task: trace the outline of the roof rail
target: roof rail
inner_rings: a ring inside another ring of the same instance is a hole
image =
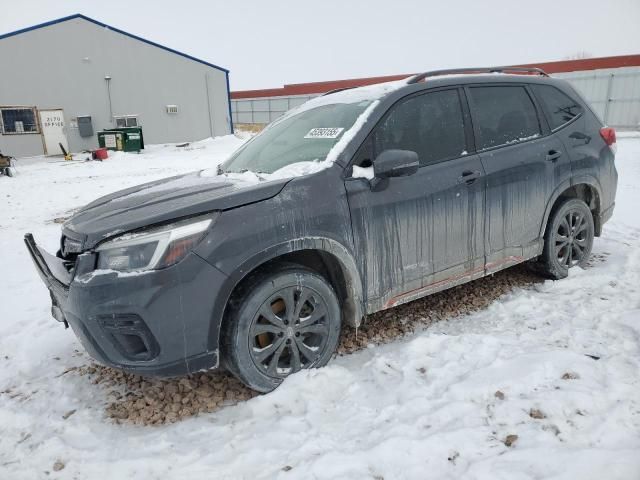
[[[407,80],[407,84],[415,84],[429,77],[453,74],[466,74],[489,73],[518,73],[535,74],[543,76],[549,76],[545,71],[539,68],[531,67],[522,67],[501,66],[497,67],[488,67],[468,68],[452,69],[438,70],[426,72],[412,76]]]
[[[325,96],[343,91],[355,88],[357,87],[351,86],[347,86],[349,87],[344,87],[333,89],[322,94],[319,96]]]

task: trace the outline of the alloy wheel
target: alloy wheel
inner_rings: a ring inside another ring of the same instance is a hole
[[[583,258],[588,245],[588,222],[583,212],[576,210],[569,210],[559,223],[555,235],[555,250],[558,261],[561,265],[570,268],[578,264]]]
[[[325,350],[329,335],[329,322],[327,305],[321,297],[311,289],[303,286],[292,286],[281,289],[264,302],[253,319],[249,332],[249,346],[253,362],[269,376],[283,378],[302,369],[312,367],[317,361]]]

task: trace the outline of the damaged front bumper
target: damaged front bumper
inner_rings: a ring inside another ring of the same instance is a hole
[[[50,292],[52,304],[51,313],[55,319],[71,327],[89,354],[102,364],[134,373],[157,376],[175,376],[218,367],[218,336],[221,318],[212,318],[218,285],[223,284],[228,277],[193,253],[174,266],[165,269],[128,274],[95,271],[97,255],[91,252],[79,255],[75,262],[70,262],[49,253],[37,245],[32,235],[26,234],[24,241],[40,276]]]
[[[65,324],[66,329],[69,325],[64,316],[61,305],[61,301],[65,301],[68,296],[68,291],[72,277],[61,259],[53,256],[44,250],[37,246],[31,233],[25,235],[24,241],[39,274],[41,278],[49,290],[52,302],[51,312],[53,317],[60,322]]]

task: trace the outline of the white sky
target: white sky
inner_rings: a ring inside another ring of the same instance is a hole
[[[587,52],[593,56],[640,54],[640,0],[532,0],[528,2],[513,0],[423,0],[314,0],[245,0],[241,1],[197,0],[25,0],[17,1],[2,0],[0,19],[0,34],[76,13],[81,13],[113,26],[230,69],[231,90],[278,87],[283,84],[414,72],[448,67],[481,66],[560,60],[580,52]]]

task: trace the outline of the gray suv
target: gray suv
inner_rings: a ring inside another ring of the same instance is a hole
[[[174,376],[225,366],[249,387],[266,393],[297,370],[325,365],[336,351],[342,324],[359,325],[364,316],[482,277],[527,260],[551,279],[566,277],[569,268],[586,264],[594,241],[613,212],[617,182],[614,130],[606,127],[567,82],[549,77],[540,69],[499,68],[428,72],[403,81],[327,93],[286,114],[240,148],[216,170],[206,170],[137,186],[101,198],[81,209],[63,225],[60,249],[55,256],[44,251],[27,233],[25,243],[51,295],[53,316],[72,328],[90,354],[101,363],[144,375]]]

